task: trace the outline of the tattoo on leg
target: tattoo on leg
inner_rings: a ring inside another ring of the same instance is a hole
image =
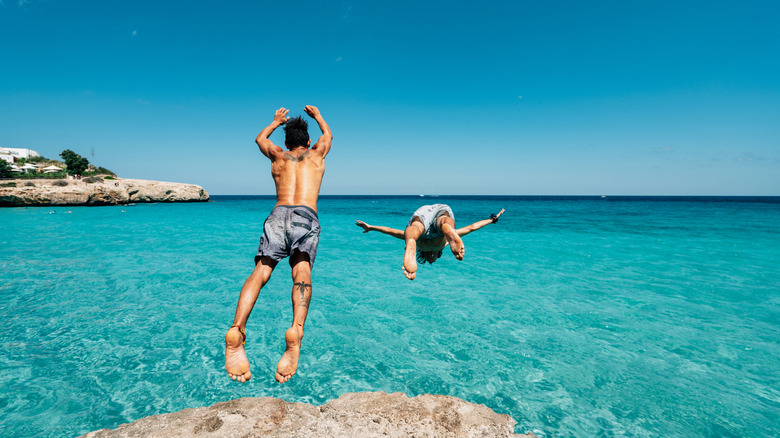
[[[307,299],[305,292],[308,287],[310,293],[312,290],[312,284],[307,283],[302,281],[303,282],[294,283],[294,287],[295,287],[300,291],[301,301],[298,305],[298,307],[302,307],[308,310],[311,298],[311,292]]]
[[[308,288],[310,292],[312,289],[312,285],[302,281],[303,282],[294,283],[294,286],[297,287],[301,295],[301,299],[305,301],[305,296],[306,288]]]

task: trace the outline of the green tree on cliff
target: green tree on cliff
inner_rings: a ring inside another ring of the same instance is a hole
[[[0,159],[0,178],[10,178],[11,176],[11,168],[9,163],[2,159]]]
[[[85,158],[66,148],[60,155],[63,159],[67,167],[67,173],[74,175],[79,176],[87,169],[89,165],[89,161]]]

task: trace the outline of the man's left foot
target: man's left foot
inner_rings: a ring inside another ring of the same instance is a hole
[[[232,379],[243,383],[251,378],[251,374],[248,360],[246,356],[243,343],[245,339],[244,334],[238,326],[233,326],[228,331],[225,337],[226,348],[225,353],[225,367],[228,374]]]
[[[284,383],[287,381],[296,373],[297,369],[302,337],[303,337],[302,329],[299,329],[294,326],[287,330],[285,334],[286,345],[286,350],[278,363],[275,378],[277,382]]]
[[[442,229],[444,236],[448,243],[450,247],[453,254],[457,260],[463,260],[465,253],[465,247],[460,236],[457,233],[453,227],[448,224],[443,224]]]

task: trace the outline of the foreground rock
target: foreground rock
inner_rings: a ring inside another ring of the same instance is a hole
[[[209,195],[202,187],[191,184],[132,179],[100,180],[92,183],[87,178],[80,180],[0,180],[0,206],[74,206],[85,205],[89,206],[112,205],[146,202],[204,202],[209,200]]]
[[[117,437],[281,437],[288,438],[367,437],[482,437],[486,438],[519,437],[532,438],[534,434],[524,435],[513,434],[513,428],[516,423],[509,415],[496,413],[485,406],[470,403],[454,397],[439,395],[422,395],[412,398],[400,393],[369,392],[344,394],[339,398],[319,407],[304,403],[290,403],[274,398],[244,398],[218,403],[210,407],[183,410],[179,412],[148,417],[112,430],[104,429],[83,436],[90,438]]]

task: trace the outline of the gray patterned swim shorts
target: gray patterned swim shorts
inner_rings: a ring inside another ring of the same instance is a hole
[[[261,257],[268,257],[277,262],[293,254],[296,249],[302,253],[307,253],[312,267],[316,256],[320,230],[317,212],[306,206],[293,206],[281,205],[274,208],[265,221],[263,228],[263,232],[255,259],[256,264]]]
[[[424,205],[414,212],[409,221],[407,227],[412,223],[415,217],[421,218],[420,219],[425,228],[424,233],[419,238],[419,240],[429,239],[443,236],[443,232],[437,228],[437,220],[442,214],[446,213],[454,220],[454,214],[449,206],[444,204],[434,204],[432,205]]]

